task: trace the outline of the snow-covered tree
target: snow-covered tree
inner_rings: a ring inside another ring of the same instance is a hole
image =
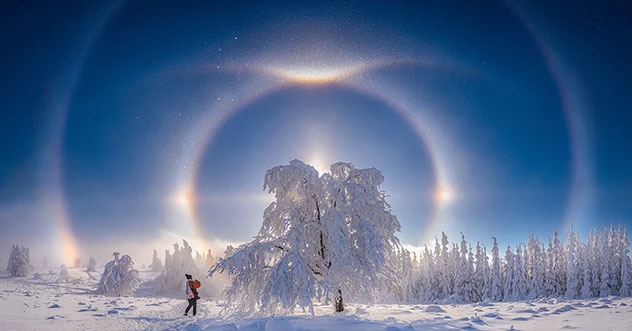
[[[60,267],[57,281],[60,282],[65,282],[69,280],[69,274],[67,268],[65,264],[61,264]]]
[[[228,258],[234,254],[236,250],[232,245],[227,245],[227,246],[224,252],[224,259]]]
[[[33,266],[31,264],[30,256],[30,252],[29,248],[21,247],[17,245],[13,245],[10,253],[7,265],[7,271],[11,277],[25,277],[29,275],[33,270]]]
[[[601,255],[602,265],[600,281],[599,288],[599,295],[603,297],[608,296],[612,294],[611,283],[612,276],[611,273],[611,247],[610,232],[604,227],[604,233],[602,242],[601,247]]]
[[[176,242],[173,246],[173,254],[166,250],[165,253],[165,263],[162,272],[154,281],[154,289],[158,295],[184,293],[186,283],[185,274],[189,274],[197,279],[201,279],[206,272],[206,266],[200,266],[194,259],[192,254],[193,250],[186,240],[182,240],[182,248]],[[218,282],[212,281],[203,282],[203,286],[198,290],[199,296],[210,297],[216,296],[220,291]]]
[[[534,298],[544,296],[545,292],[545,285],[544,283],[546,275],[546,260],[540,242],[532,235],[530,235],[525,254],[525,270],[526,292],[526,297],[533,300]]]
[[[473,280],[473,289],[474,293],[473,302],[481,301],[484,296],[485,282],[486,277],[485,272],[485,267],[484,263],[486,262],[483,256],[483,252],[481,249],[480,242],[477,242],[476,248],[475,261],[476,259]]]
[[[592,293],[594,297],[599,295],[601,280],[601,271],[602,267],[601,254],[601,247],[599,237],[596,229],[593,229],[592,233],[591,248],[591,259],[592,263],[591,268],[591,283]]]
[[[446,234],[442,231],[441,248],[441,252],[439,268],[441,277],[440,278],[440,288],[442,291],[439,297],[442,298],[448,298],[452,292],[451,278],[453,281],[453,276],[451,272],[450,261],[450,255],[448,247],[449,242]]]
[[[206,263],[204,255],[204,253],[200,254],[200,252],[196,250],[195,261],[198,266],[199,267],[204,268],[206,267]]]
[[[91,256],[90,256],[86,271],[89,272],[95,272],[96,270],[96,264],[97,264],[95,259]]]
[[[574,298],[578,296],[580,288],[580,277],[582,276],[580,270],[580,266],[578,262],[578,253],[576,240],[572,225],[571,224],[567,243],[566,278],[566,282],[567,286],[565,295],[569,298]]]
[[[620,254],[621,264],[621,275],[620,279],[621,281],[620,296],[632,296],[632,266],[631,261],[629,255],[629,245],[630,245],[627,233],[627,228],[624,228],[623,235],[621,242],[621,250]]]
[[[557,230],[554,231],[553,248],[553,274],[554,294],[558,296],[564,295],[566,291],[566,262],[563,245],[559,239]]]
[[[158,256],[157,251],[155,248],[153,252],[152,262],[150,266],[150,270],[153,272],[160,272],[163,270],[163,266],[162,262]]]
[[[436,280],[434,277],[436,273],[435,264],[433,260],[432,254],[425,245],[423,256],[420,265],[419,275],[420,281],[419,297],[422,302],[430,302],[436,298]]]
[[[131,257],[128,255],[124,255],[120,258],[120,253],[116,252],[113,255],[114,259],[106,264],[100,281],[97,287],[96,293],[111,296],[133,296],[137,288],[140,286],[141,282],[140,276],[138,270],[134,269],[134,264]]]
[[[343,295],[347,298],[364,297],[371,298],[376,279],[395,279],[394,271],[384,267],[389,259],[396,255],[400,245],[395,233],[400,230],[399,222],[391,212],[384,193],[378,190],[384,179],[377,169],[357,169],[348,163],[335,163],[330,168],[331,173],[320,176],[315,169],[295,159],[288,165],[280,166],[267,170],[263,187],[275,195],[275,201],[265,210],[263,224],[254,240],[241,246],[229,257],[218,262],[209,272],[209,277],[218,272],[228,272],[232,277],[232,284],[225,292],[229,309],[251,312],[259,311],[264,314],[293,311],[297,305],[313,313],[313,300],[334,301],[336,310],[341,312]]]
[[[80,268],[81,266],[81,261],[80,257],[77,257],[74,262],[74,268]]]
[[[473,296],[472,283],[473,266],[469,263],[474,261],[468,261],[469,254],[465,237],[461,232],[461,241],[460,250],[455,250],[459,253],[458,262],[454,267],[455,271],[455,281],[453,301],[460,302],[471,302]]]
[[[554,256],[552,240],[549,238],[548,242],[548,246],[546,252],[546,268],[545,287],[546,295],[555,295],[555,284],[554,261]]]
[[[501,268],[501,263],[499,254],[499,250],[496,238],[492,237],[493,241],[492,256],[492,265],[490,273],[489,296],[483,299],[488,299],[492,301],[499,301],[503,299]]]
[[[413,259],[411,259],[410,252],[404,249],[400,255],[401,257],[400,261],[401,273],[400,271],[402,287],[401,294],[403,302],[414,302],[418,297],[418,288],[414,285],[416,285],[415,271],[413,265]]]
[[[592,296],[591,264],[590,262],[591,258],[589,246],[587,245],[581,245],[581,249],[579,251],[581,252],[579,264],[581,264],[580,274],[581,280],[581,286],[579,290],[579,296],[583,298],[587,298]]]
[[[381,284],[377,287],[391,286],[402,293],[416,293],[413,295],[399,295],[404,301],[410,302],[416,294],[419,301],[436,303],[489,301],[535,299],[552,296],[557,297],[580,297],[584,298],[609,295],[632,296],[632,261],[629,255],[629,241],[626,227],[605,227],[601,237],[596,230],[591,230],[584,244],[579,235],[571,227],[566,245],[560,241],[558,235],[554,233],[553,239],[549,239],[548,250],[535,236],[529,235],[528,244],[518,243],[514,253],[508,246],[504,259],[500,258],[496,241],[492,253],[492,261],[490,265],[485,247],[477,244],[476,255],[470,246],[469,249],[462,233],[460,246],[447,240],[447,236],[443,233],[441,243],[435,238],[434,255],[426,246],[418,264],[416,258],[398,254],[400,259],[394,268],[400,279],[404,280],[410,277],[409,270],[414,270],[413,283],[404,281],[403,292],[400,283]],[[446,297],[443,287],[447,288],[452,287],[450,295]],[[402,268],[405,264],[413,267]],[[407,284],[414,286],[406,289]]]
[[[504,297],[504,301],[508,301],[516,299],[514,288],[515,284],[514,277],[515,277],[514,262],[514,255],[512,251],[510,246],[508,244],[505,254],[505,268],[503,273],[504,277],[504,287],[503,291]]]
[[[206,265],[209,267],[211,267],[217,263],[217,259],[211,254],[211,249],[208,249],[208,251],[205,257]]]
[[[519,244],[517,247],[516,252],[514,263],[514,283],[513,287],[514,291],[514,298],[521,300],[525,298],[527,294],[526,289],[526,282],[524,270],[524,263],[522,251],[523,244]]]

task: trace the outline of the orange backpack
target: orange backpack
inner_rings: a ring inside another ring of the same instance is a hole
[[[198,289],[201,287],[201,283],[200,281],[196,279],[197,280],[193,280],[192,283],[193,288]]]

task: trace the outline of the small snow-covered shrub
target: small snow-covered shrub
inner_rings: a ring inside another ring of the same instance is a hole
[[[31,273],[33,269],[30,259],[30,252],[28,248],[17,246],[19,245],[13,245],[10,254],[7,266],[7,271],[11,277],[24,277]]]
[[[119,258],[120,253],[116,252],[113,254],[114,259],[106,264],[100,281],[97,288],[96,293],[111,296],[132,296],[141,283],[139,272],[134,269],[134,264],[131,257],[128,255],[124,255]]]
[[[86,271],[89,272],[95,272],[96,270],[96,260],[91,256],[88,263]]]

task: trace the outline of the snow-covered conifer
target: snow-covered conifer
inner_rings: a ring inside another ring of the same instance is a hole
[[[31,264],[30,255],[30,251],[28,248],[17,246],[19,245],[13,245],[10,253],[7,265],[7,271],[11,277],[25,277],[29,275],[33,270],[33,266]]]
[[[60,282],[64,282],[69,280],[69,276],[67,268],[64,263],[63,265],[60,265],[60,269],[57,281]]]
[[[420,268],[421,288],[419,292],[419,295],[422,302],[431,302],[435,299],[436,293],[436,281],[435,277],[436,273],[434,261],[431,253],[425,245]]]
[[[461,234],[461,240],[460,249],[455,249],[459,254],[457,262],[454,266],[455,274],[455,278],[454,301],[459,302],[471,302],[472,298],[472,290],[471,277],[473,273],[473,269],[467,260],[469,255],[465,238],[462,232]]]
[[[410,251],[403,249],[401,256],[401,272],[400,272],[402,283],[402,294],[401,294],[403,302],[415,302],[418,298],[418,289],[415,285],[416,281],[413,265],[412,263],[413,261],[410,256]]]
[[[611,248],[610,233],[607,228],[604,228],[604,232],[602,241],[601,245],[601,256],[602,264],[600,281],[599,290],[599,295],[603,297],[608,296],[612,294],[611,283],[612,276],[611,273]]]
[[[566,282],[567,286],[566,289],[565,296],[569,298],[574,298],[578,296],[580,287],[579,282],[581,274],[579,271],[579,265],[577,255],[577,246],[576,239],[572,224],[571,223],[567,242],[566,277]]]
[[[451,273],[450,260],[450,256],[448,246],[449,243],[447,235],[442,231],[441,248],[441,261],[440,268],[441,272],[440,287],[442,291],[439,298],[448,298],[452,292],[451,277],[453,280],[453,276]]]
[[[227,245],[227,246],[224,252],[224,259],[228,258],[233,255],[236,250],[232,245]]]
[[[205,274],[206,267],[200,266],[194,259],[192,254],[193,250],[186,240],[182,240],[182,248],[176,242],[173,246],[173,252],[171,255],[168,250],[165,253],[165,262],[162,273],[154,280],[154,289],[156,293],[162,295],[166,294],[183,293],[185,289],[185,281],[184,274],[191,274],[194,278],[199,279]],[[217,282],[207,281],[198,291],[201,296],[216,296],[219,291]]]
[[[473,280],[473,288],[474,296],[473,301],[481,301],[484,295],[485,283],[485,267],[484,263],[486,263],[483,257],[483,253],[481,249],[480,242],[477,242],[476,248],[475,261],[475,266]]]
[[[492,237],[493,241],[492,256],[492,264],[490,274],[490,284],[489,295],[486,299],[493,301],[499,301],[503,299],[501,268],[501,263],[499,254],[499,250],[496,238]]]
[[[632,296],[632,266],[631,261],[629,255],[629,242],[627,232],[627,228],[624,228],[623,232],[623,236],[621,240],[622,244],[622,250],[620,254],[621,264],[621,273],[620,280],[621,278],[621,283],[620,296]]]
[[[503,291],[504,295],[503,300],[508,301],[516,299],[516,293],[514,288],[515,284],[515,256],[512,251],[510,246],[508,244],[505,254],[505,259],[504,280],[504,289]]]
[[[211,254],[211,249],[208,249],[208,251],[205,258],[206,263],[207,267],[210,267],[216,264],[217,263],[217,259]]]
[[[554,231],[553,250],[553,266],[555,295],[561,296],[565,294],[566,290],[566,260],[564,252],[565,252],[564,248],[559,238],[557,230]]]
[[[96,270],[96,260],[91,256],[90,256],[86,271],[89,272],[95,272]]]
[[[555,295],[555,285],[556,277],[555,279],[554,260],[555,262],[554,255],[554,251],[552,241],[549,237],[548,243],[548,247],[546,253],[546,269],[545,286],[545,290],[547,295]]]
[[[523,244],[518,244],[516,251],[514,262],[514,274],[513,279],[514,283],[513,287],[514,293],[514,298],[521,300],[525,298],[527,293],[526,292],[526,284],[525,275],[523,267],[524,263],[523,259],[522,248]]]
[[[466,275],[467,283],[466,288],[467,298],[467,302],[474,302],[479,301],[476,299],[477,295],[476,290],[475,292],[474,275],[475,267],[474,254],[470,243],[468,246],[468,256],[466,268]]]
[[[581,282],[581,286],[579,290],[579,296],[583,298],[587,298],[592,296],[592,286],[590,260],[590,250],[588,245],[581,245],[580,253],[580,257],[579,264],[581,264],[580,272]]]
[[[158,251],[154,249],[153,253],[152,262],[150,266],[150,270],[153,272],[160,272],[163,270],[163,266],[162,262],[158,256],[157,252]]]

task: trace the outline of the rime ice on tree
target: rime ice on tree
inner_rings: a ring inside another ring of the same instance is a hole
[[[262,227],[253,241],[238,248],[231,256],[221,260],[210,270],[209,275],[219,272],[228,272],[232,278],[232,286],[225,291],[228,302],[227,309],[270,314],[293,311],[297,305],[314,313],[312,300],[335,301],[338,312],[342,310],[343,297],[373,296],[374,284],[378,278],[396,280],[396,276],[387,268],[382,268],[392,256],[397,254],[401,247],[395,234],[400,228],[397,218],[390,213],[390,207],[379,187],[384,178],[377,169],[357,169],[348,163],[336,163],[331,166],[331,173],[320,176],[315,169],[295,159],[288,165],[275,167],[267,171],[263,187],[275,195],[275,201],[266,208]]]
[[[7,271],[11,277],[24,277],[28,275],[32,272],[33,268],[31,264],[30,257],[30,251],[28,248],[17,246],[19,245],[13,245],[10,253],[9,258],[7,265]]]
[[[90,256],[88,264],[86,270],[88,272],[95,272],[96,264],[96,260],[91,256]]]
[[[154,249],[153,253],[152,262],[150,266],[150,270],[153,272],[161,272],[163,269],[162,261],[159,258],[156,250]]]
[[[129,255],[123,255],[121,258],[119,252],[113,253],[114,259],[106,264],[96,291],[97,294],[102,294],[110,296],[132,296],[140,285],[141,281],[140,276],[138,271],[134,269],[134,263]]]

